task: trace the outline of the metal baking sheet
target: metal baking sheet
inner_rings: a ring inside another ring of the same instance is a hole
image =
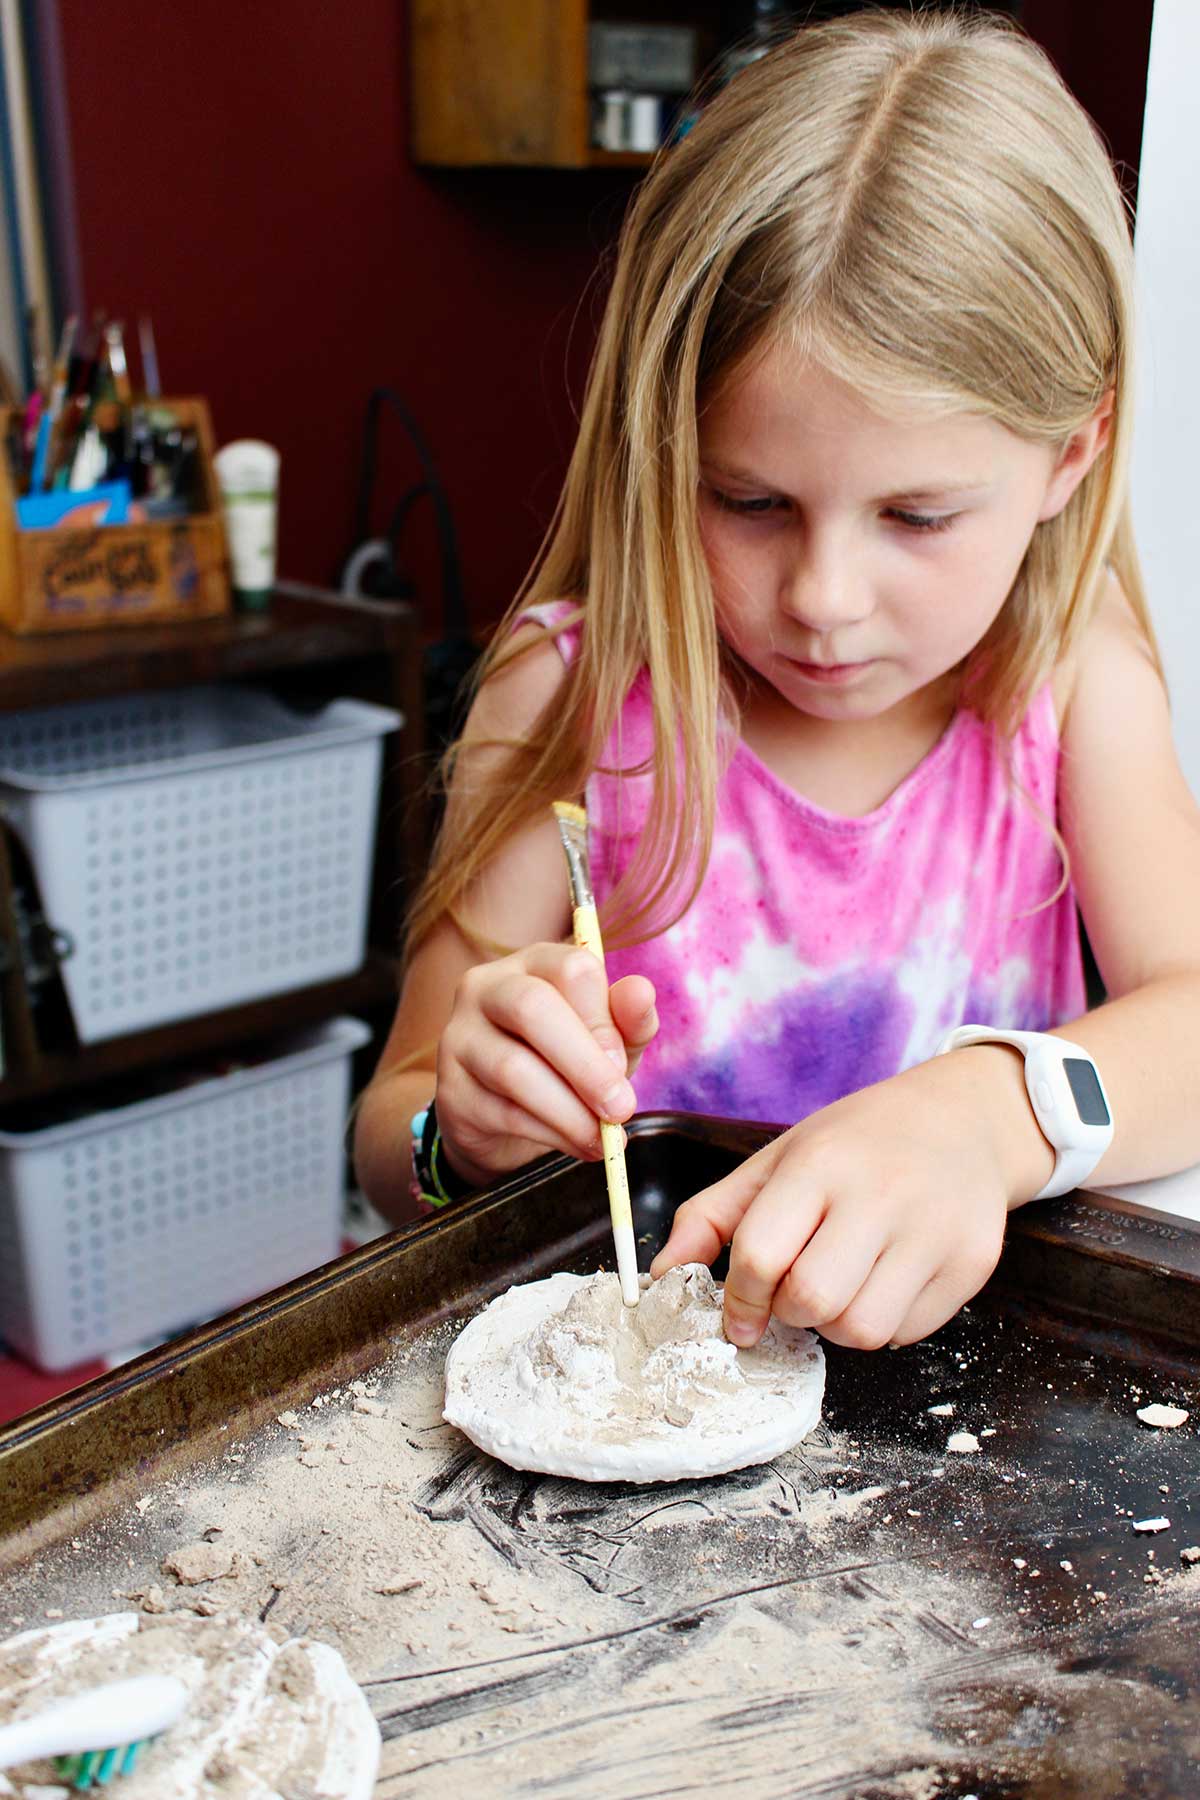
[[[337,1643],[371,1699],[385,1739],[378,1795],[617,1796],[754,1794],[853,1800],[1145,1795],[1154,1800],[1200,1791],[1200,1721],[1188,1701],[1200,1675],[1200,1568],[1182,1555],[1200,1542],[1198,1286],[1200,1235],[1184,1222],[1114,1201],[1078,1197],[1015,1216],[1004,1261],[989,1289],[932,1339],[902,1351],[861,1354],[829,1347],[825,1421],[795,1453],[732,1477],[651,1487],[591,1486],[517,1473],[479,1454],[439,1418],[441,1361],[459,1323],[511,1282],[609,1260],[602,1172],[554,1158],[483,1198],[372,1245],[45,1408],[0,1433],[0,1628],[135,1606],[173,1613],[211,1606]],[[641,1255],[648,1262],[678,1202],[764,1140],[764,1129],[656,1114],[634,1122],[628,1160]],[[234,1572],[196,1587],[178,1586],[161,1566],[171,1552],[204,1536],[232,1550]],[[1190,1410],[1181,1430],[1147,1430],[1136,1409],[1156,1399]],[[956,1429],[976,1436],[972,1454],[947,1448]]]

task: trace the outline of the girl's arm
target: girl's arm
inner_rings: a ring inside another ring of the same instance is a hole
[[[783,1134],[725,1178],[683,1204],[652,1273],[691,1259],[711,1262],[724,1242],[732,1245],[725,1294],[726,1330],[735,1343],[756,1342],[772,1311],[789,1324],[815,1326],[834,1341],[862,1348],[915,1341],[937,1328],[983,1285],[999,1256],[1007,1213],[1037,1194],[1053,1173],[1054,1155],[1037,1124],[1027,1095],[1019,1053],[1000,1044],[955,1050],[838,1101]],[[1062,732],[1061,821],[1079,901],[1110,1000],[1060,1031],[1095,1056],[1111,1100],[1115,1131],[1093,1179],[1109,1183],[1152,1177],[1200,1161],[1200,816],[1184,782],[1172,744],[1165,691],[1130,610],[1115,585],[1078,655]]]
[[[463,906],[464,922],[485,940],[512,947],[512,954],[487,957],[447,917],[437,924],[409,962],[396,1015],[377,1070],[359,1103],[355,1131],[355,1168],[364,1192],[378,1209],[397,1222],[414,1213],[409,1191],[412,1117],[436,1093],[445,1156],[457,1172],[479,1185],[552,1149],[583,1157],[599,1156],[598,1112],[629,1117],[634,1098],[624,1077],[654,1028],[651,984],[632,977],[608,989],[597,959],[565,942],[572,927],[567,876],[557,826],[548,808],[545,819],[533,821],[494,857]],[[560,690],[564,671],[558,650],[547,641],[512,662],[484,686],[471,709],[448,798],[445,831],[450,844],[462,829],[466,786],[494,780],[506,754],[493,741],[513,738],[529,727]]]
[[[1166,1174],[1200,1161],[1200,812],[1182,774],[1172,739],[1166,692],[1132,614],[1115,582],[1082,648],[1062,730],[1059,821],[1070,853],[1072,880],[1108,997],[1106,1004],[1061,1030],[1095,1056],[1110,1096],[1115,1126],[1113,1142],[1096,1170],[1096,1181],[1112,1184]]]

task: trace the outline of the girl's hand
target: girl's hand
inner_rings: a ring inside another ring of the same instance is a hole
[[[589,951],[565,944],[541,943],[469,969],[458,984],[449,1021],[440,1037],[437,1060],[437,1114],[445,1153],[458,1173],[482,1184],[552,1150],[590,1161],[601,1157],[599,1121],[623,1122],[635,1111],[636,1099],[628,1079],[658,1028],[653,985],[642,977],[628,976],[609,987],[602,964]]]
[[[678,1209],[669,1240],[651,1266],[654,1277],[685,1261],[712,1262],[724,1244],[731,1245],[724,1304],[726,1334],[739,1346],[757,1343],[772,1313],[788,1325],[813,1327],[835,1343],[866,1349],[914,1342],[935,1330],[983,1285],[999,1258],[1008,1210],[1038,1192],[1053,1172],[1054,1154],[1038,1128],[1026,1093],[1019,1053],[988,1044],[955,1051],[832,1104],[791,1129]]]

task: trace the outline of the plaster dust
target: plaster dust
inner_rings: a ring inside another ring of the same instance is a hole
[[[498,1800],[627,1800],[631,1794],[895,1800],[920,1792],[925,1770],[974,1767],[976,1737],[1004,1736],[1009,1710],[1035,1706],[1060,1719],[1086,1676],[1068,1679],[1026,1647],[1017,1613],[1027,1578],[981,1571],[970,1549],[987,1531],[1013,1465],[989,1453],[946,1461],[943,1431],[933,1428],[924,1447],[858,1442],[821,1422],[796,1449],[722,1477],[654,1487],[587,1484],[517,1472],[476,1451],[442,1416],[444,1363],[458,1328],[446,1323],[403,1343],[368,1376],[315,1393],[280,1392],[278,1418],[247,1439],[231,1424],[219,1453],[181,1475],[156,1480],[5,1579],[0,1595],[0,1629],[137,1608],[149,1630],[196,1625],[260,1631],[275,1645],[314,1636],[338,1649],[367,1696],[384,1734],[376,1800],[487,1795]],[[1092,1800],[1118,1793],[1097,1746]],[[1030,1529],[1046,1530],[1050,1493],[1031,1502]],[[1063,1731],[1064,1753],[1088,1761],[1086,1737]],[[1008,1750],[1018,1792],[1027,1771],[1019,1749]]]
[[[815,1334],[772,1321],[757,1347],[740,1350],[726,1339],[722,1327],[722,1293],[705,1264],[693,1263],[674,1268],[653,1284],[643,1275],[639,1306],[625,1307],[617,1275],[601,1272],[585,1277],[564,1273],[510,1288],[467,1325],[447,1356],[445,1417],[480,1447],[513,1467],[594,1481],[672,1481],[727,1473],[793,1449],[819,1419],[824,1383],[824,1358]]]
[[[379,1758],[379,1733],[366,1702],[336,1652],[323,1644],[293,1639],[278,1645],[262,1628],[239,1619],[149,1618],[125,1612],[26,1630],[0,1646],[0,1724],[38,1714],[64,1695],[149,1673],[175,1675],[189,1691],[187,1708],[168,1733],[146,1745],[133,1772],[121,1778],[119,1791],[130,1800],[332,1800],[371,1800]],[[54,1780],[53,1763],[27,1765],[25,1780],[11,1774],[9,1792],[26,1797]]]

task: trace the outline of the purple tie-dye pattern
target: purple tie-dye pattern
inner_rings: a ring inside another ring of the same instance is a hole
[[[890,982],[868,975],[837,979],[805,993],[784,995],[777,1006],[750,1009],[745,1034],[723,1051],[662,1072],[654,1098],[655,1107],[696,1111],[724,1117],[754,1117],[761,1122],[786,1124],[819,1109],[832,1098],[895,1073],[897,1049],[906,1034],[900,1022],[907,1010]]]
[[[739,741],[720,782],[712,859],[699,896],[680,921],[647,943],[608,952],[610,979],[634,972],[649,976],[657,988],[661,1031],[644,1056],[634,1080],[640,1110],[671,1108],[786,1124],[932,1055],[944,1031],[967,1020],[1041,1030],[1081,1013],[1085,999],[1077,917],[1070,887],[1053,900],[1062,871],[1046,821],[1055,817],[1059,745],[1050,684],[1036,695],[1008,751],[972,713],[960,712],[927,756],[874,812],[858,818],[830,814],[791,790]],[[632,856],[650,798],[648,781],[593,775],[586,792],[593,880],[600,909]],[[630,692],[606,766],[635,766],[650,740],[649,693],[644,677]],[[575,654],[577,637],[565,632],[556,639],[566,660]],[[567,610],[541,606],[530,613],[547,624]]]

